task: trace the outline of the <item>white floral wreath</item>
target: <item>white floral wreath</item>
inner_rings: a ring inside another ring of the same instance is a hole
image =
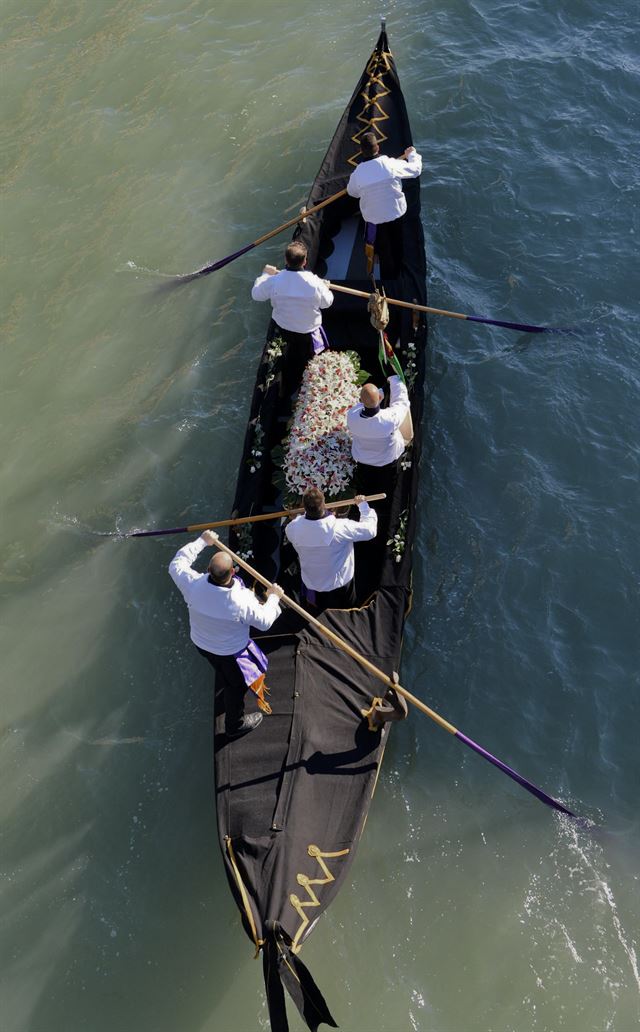
[[[310,360],[305,370],[294,411],[290,433],[284,444],[285,454],[283,467],[287,488],[292,494],[301,495],[309,486],[319,487],[328,497],[335,497],[347,490],[352,478],[355,465],[351,452],[351,438],[347,429],[346,418],[347,410],[357,403],[359,395],[358,372],[349,354],[332,351],[325,351]]]

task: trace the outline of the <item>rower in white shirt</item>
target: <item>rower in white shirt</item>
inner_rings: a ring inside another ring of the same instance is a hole
[[[303,494],[304,515],[297,516],[285,527],[285,534],[296,550],[300,560],[303,594],[307,601],[319,609],[332,608],[350,608],[356,605],[355,582],[354,542],[373,539],[377,531],[377,515],[360,494],[355,498],[360,514],[360,521],[336,517],[325,509],[324,493],[319,488],[311,487]]]
[[[347,412],[347,427],[352,439],[352,455],[357,464],[356,473],[356,485],[366,494],[384,491],[390,496],[397,471],[398,461],[405,449],[406,443],[400,429],[410,409],[407,388],[396,374],[387,378],[390,386],[390,402],[386,408],[381,408],[381,391],[372,383],[364,385],[360,394],[360,401]]]
[[[392,158],[379,154],[379,145],[376,133],[368,132],[361,137],[360,144],[363,159],[351,175],[346,188],[350,195],[359,199],[361,213],[365,223],[365,241],[380,258],[382,277],[393,278],[399,273],[402,260],[402,235],[400,219],[406,213],[407,204],[402,187],[402,180],[419,177],[422,170],[422,159],[413,146],[408,147],[401,158]]]
[[[234,575],[236,571],[228,554],[219,552],[211,558],[206,573],[199,573],[192,568],[197,557],[205,547],[215,544],[217,537],[208,530],[199,537],[179,550],[169,566],[170,575],[182,593],[189,610],[191,640],[201,654],[219,674],[224,688],[225,730],[228,737],[236,738],[254,729],[262,721],[262,712],[244,716],[244,697],[248,686],[255,692],[260,709],[267,713],[272,712],[264,696],[266,689],[264,678],[267,667],[267,659],[249,634],[251,626],[261,630],[268,630],[281,612],[279,601],[284,591],[277,585],[271,585],[264,604]]]
[[[285,358],[287,393],[297,389],[306,363],[310,357],[324,350],[329,344],[322,325],[321,310],[330,307],[334,298],[326,282],[306,269],[307,257],[307,246],[300,241],[292,241],[285,250],[285,269],[281,271],[270,265],[266,265],[261,275],[255,280],[251,294],[254,301],[271,301],[275,335],[279,335],[289,344]]]

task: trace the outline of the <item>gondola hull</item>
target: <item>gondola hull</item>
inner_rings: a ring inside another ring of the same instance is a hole
[[[345,882],[361,836],[379,771],[389,725],[373,731],[363,714],[384,691],[379,682],[318,632],[288,610],[267,633],[255,636],[269,659],[270,714],[255,732],[235,741],[226,740],[220,693],[216,696],[215,764],[218,828],[226,871],[248,935],[262,953],[271,1023],[275,1032],[287,1029],[283,988],[284,984],[310,1028],[336,1023],[298,954],[315,923]],[[377,539],[356,546],[357,609],[324,611],[321,621],[390,676],[399,668],[404,620],[411,604],[411,555],[415,530],[425,369],[426,325],[410,311],[395,310],[388,333],[408,377],[415,438],[409,455],[380,514]],[[398,157],[412,141],[406,108],[384,29],[331,143],[309,196],[308,207],[344,187],[358,160],[360,135],[372,128],[378,135],[383,153]],[[285,508],[274,457],[286,434],[292,401],[282,387],[287,353],[274,354],[272,323],[257,374],[233,514],[248,515]],[[308,244],[310,270],[350,287],[369,289],[362,247],[362,225],[356,201],[347,196],[301,225],[295,234]],[[370,325],[364,301],[338,294],[323,321],[333,350],[356,350],[363,366],[380,385],[391,371],[379,368],[377,331]],[[402,221],[403,261],[397,276],[383,283],[389,296],[424,304],[426,270],[420,211],[420,180],[407,180],[404,187],[409,209]],[[295,554],[284,538],[282,523],[257,523],[248,538],[231,537],[231,547],[250,552],[252,565],[297,597],[300,585]]]

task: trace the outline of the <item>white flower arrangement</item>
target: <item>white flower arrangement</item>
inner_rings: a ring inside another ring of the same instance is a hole
[[[318,486],[328,497],[335,497],[348,489],[355,465],[351,452],[351,439],[347,429],[346,416],[348,409],[357,403],[359,395],[358,383],[366,374],[360,373],[356,354],[326,350],[310,360],[305,370],[293,415],[290,432],[284,444],[283,470],[287,489],[292,495],[302,495],[309,486]]]
[[[248,459],[246,460],[249,467],[249,472],[253,474],[262,466],[265,434],[259,416],[253,421],[253,439]]]
[[[258,387],[266,394],[269,387],[274,380],[276,375],[275,368],[284,348],[284,342],[281,337],[276,336],[268,343],[265,353],[266,364],[265,379],[264,383]]]
[[[400,563],[405,550],[406,538],[406,533],[408,518],[408,510],[406,509],[400,514],[398,526],[395,534],[387,541],[387,547],[390,547],[395,563]]]
[[[410,341],[407,345],[407,359],[404,371],[406,385],[408,390],[412,389],[417,376],[417,365],[416,361],[417,353],[416,344]]]
[[[239,557],[247,562],[253,558],[253,546],[252,525],[248,523],[238,525],[235,529],[237,541],[236,551]]]
[[[410,442],[407,446],[400,460],[400,467],[402,471],[406,471],[411,468],[412,464],[412,445]]]

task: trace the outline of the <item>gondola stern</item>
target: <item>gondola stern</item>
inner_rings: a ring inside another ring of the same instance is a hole
[[[308,969],[290,947],[278,923],[273,922],[267,932],[266,939],[262,948],[263,956],[263,971],[271,1028],[272,1032],[288,1032],[289,1028],[287,1017],[284,989],[286,989],[302,1018],[311,1032],[317,1032],[320,1026],[325,1024],[332,1028],[338,1028],[325,1000]]]

